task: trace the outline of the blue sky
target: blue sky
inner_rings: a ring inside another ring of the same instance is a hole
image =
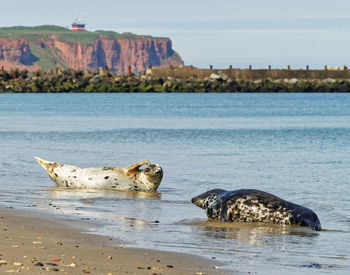
[[[100,29],[168,37],[172,39],[174,49],[180,53],[186,64],[205,68],[211,64],[218,68],[224,68],[230,66],[244,68],[250,64],[257,68],[264,68],[270,65],[275,68],[283,68],[287,65],[297,68],[302,68],[309,64],[313,68],[321,68],[325,65],[335,66],[350,65],[350,56],[349,52],[350,44],[350,0],[215,0],[179,0],[175,1],[159,0],[147,0],[119,1],[111,0],[95,1],[69,0],[51,1],[45,0],[17,0],[15,1],[2,1],[1,6],[0,26],[9,26],[20,25],[33,26],[47,24],[67,26],[77,17],[81,17],[87,24],[88,29],[92,31]]]

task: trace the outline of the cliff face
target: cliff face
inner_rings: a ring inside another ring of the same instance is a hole
[[[139,39],[111,39],[113,40],[99,39],[95,40],[92,44],[82,44],[78,42],[72,43],[67,43],[53,39],[46,42],[42,42],[45,46],[56,51],[60,58],[66,63],[68,67],[78,70],[88,69],[94,72],[99,67],[103,67],[107,66],[112,72],[127,72],[129,66],[136,72],[148,69],[150,65],[154,66],[169,65],[179,65],[183,64],[182,60],[173,59],[176,54],[172,49],[171,40],[167,39],[157,40],[149,38]]]
[[[113,72],[127,72],[130,65],[133,72],[137,72],[145,70],[151,66],[182,65],[183,63],[180,57],[172,48],[172,41],[168,38],[154,38],[146,36],[139,36],[131,34],[119,34],[111,32],[73,32],[63,28],[55,27],[51,33],[43,27],[33,28],[16,28],[6,32],[0,28],[0,65],[7,69],[15,67],[25,68],[29,70],[33,70],[41,67],[46,70],[55,68],[57,66],[79,70],[87,69],[91,71],[95,71],[100,67],[108,66],[109,70]],[[15,39],[7,34],[11,34],[15,33],[19,39]]]
[[[33,66],[37,59],[31,52],[29,44],[25,39],[17,39],[19,40],[12,39],[0,38],[0,65],[3,63],[6,67],[10,67],[12,64],[12,67],[17,65],[21,67],[26,66]]]

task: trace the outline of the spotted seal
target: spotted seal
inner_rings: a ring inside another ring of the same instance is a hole
[[[297,225],[309,227],[315,230],[321,230],[321,224],[316,214],[311,210],[307,208],[284,200],[267,192],[251,189],[243,189],[232,191],[228,191],[220,189],[214,189],[192,198],[192,203],[201,208],[205,211],[209,219],[219,220],[221,222],[255,222],[270,223],[290,225]]]
[[[80,168],[80,167],[47,161],[37,157],[35,158],[38,162],[48,173],[51,179],[59,186],[71,188],[87,188],[106,189],[125,190],[148,191],[156,191],[160,184],[163,176],[163,170],[158,164],[152,164],[148,161],[142,161],[125,168],[113,167]],[[140,167],[147,164],[147,167],[141,170]]]

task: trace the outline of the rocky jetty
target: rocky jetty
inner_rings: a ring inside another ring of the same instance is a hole
[[[134,75],[130,70],[128,74],[117,74],[110,72],[108,66],[103,69],[100,67],[96,72],[91,72],[87,70],[62,69],[58,67],[54,70],[49,70],[46,72],[41,69],[34,72],[30,72],[26,70],[13,69],[9,71],[0,70],[0,92],[19,93],[25,93],[29,92],[36,93],[45,92],[49,93],[60,92],[177,92],[181,93],[186,92],[196,93],[215,92],[327,92],[350,92],[350,79],[335,79],[331,78],[319,79],[299,79],[295,78],[287,79],[270,79],[272,78],[250,80],[234,79],[221,72],[212,73],[208,76],[203,78],[194,77],[184,78],[178,78],[170,76],[159,77],[152,68],[142,72],[138,75]],[[173,68],[181,70],[181,67]]]

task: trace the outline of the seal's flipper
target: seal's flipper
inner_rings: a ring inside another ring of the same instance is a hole
[[[139,168],[144,165],[148,165],[149,166],[151,164],[150,161],[143,161],[139,162],[126,168],[127,171],[126,174],[129,175],[138,171],[139,171]]]
[[[52,173],[53,169],[57,167],[59,164],[57,163],[44,160],[37,157],[35,157],[35,158],[42,167],[50,173]]]

